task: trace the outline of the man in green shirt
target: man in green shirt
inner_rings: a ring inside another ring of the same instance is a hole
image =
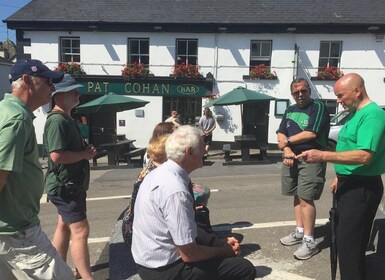
[[[90,173],[89,166],[89,160],[95,156],[96,150],[93,146],[86,143],[82,137],[76,122],[71,117],[71,110],[79,104],[79,95],[78,88],[83,87],[74,80],[69,74],[65,74],[63,80],[59,83],[55,85],[56,90],[53,94],[55,105],[52,111],[48,116],[45,124],[44,133],[49,154],[48,165],[48,169],[45,180],[45,185],[49,200],[55,205],[58,211],[58,220],[52,243],[64,260],[66,260],[70,241],[72,239],[70,249],[73,262],[79,275],[84,280],[92,280],[93,278],[91,271],[88,247],[89,226],[86,214],[86,190],[88,189]],[[71,186],[72,192],[65,188],[64,185]]]
[[[51,71],[38,60],[19,60],[12,68],[10,74],[10,80],[12,88],[12,94],[6,93],[0,104],[0,234],[0,279],[74,279],[71,269],[63,261],[47,237],[41,230],[38,214],[40,209],[40,201],[43,191],[43,175],[39,161],[37,143],[33,123],[34,116],[32,112],[41,106],[50,102],[51,93],[54,89],[53,82],[59,82],[63,77],[63,73]]]
[[[366,91],[363,78],[357,74],[351,73],[339,79],[333,88],[338,101],[346,109],[353,113],[339,133],[336,152],[313,150],[306,151],[298,155],[297,159],[304,159],[307,163],[328,162],[335,163],[334,167],[336,176],[330,188],[336,194],[338,219],[337,228],[337,243],[341,280],[366,280],[365,253],[369,239],[373,221],[383,193],[383,186],[381,175],[385,173],[385,112],[375,103],[370,100]]]

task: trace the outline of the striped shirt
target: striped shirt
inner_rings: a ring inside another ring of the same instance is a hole
[[[181,258],[176,247],[194,242],[197,234],[197,230],[194,215],[193,198],[190,193],[188,188],[190,179],[186,171],[173,161],[169,160],[157,168],[146,176],[138,193],[134,210],[135,215],[134,219],[133,228],[132,254],[136,263],[149,268],[154,268],[161,267],[175,262]]]

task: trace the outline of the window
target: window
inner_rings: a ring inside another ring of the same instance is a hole
[[[333,66],[339,68],[340,61],[342,49],[342,41],[321,41],[320,44],[320,54],[318,66],[320,68]]]
[[[196,39],[177,39],[176,42],[176,64],[178,65],[182,63],[196,65],[198,64],[198,40]]]
[[[60,62],[79,62],[80,64],[80,38],[78,37],[61,37],[60,40]]]
[[[135,63],[135,62],[144,64],[148,66],[149,64],[149,39],[143,38],[139,38],[141,39],[128,39],[128,56],[127,54],[128,60],[128,64]]]
[[[272,43],[272,41],[268,40],[267,40],[253,40],[251,42],[250,65],[250,69],[261,64],[263,64],[267,66],[271,66]]]

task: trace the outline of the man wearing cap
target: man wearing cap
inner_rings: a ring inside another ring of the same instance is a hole
[[[89,160],[93,158],[96,153],[96,149],[92,145],[88,145],[84,140],[81,135],[76,122],[71,117],[71,110],[79,104],[79,95],[78,88],[83,87],[74,80],[69,74],[65,74],[63,80],[59,83],[55,84],[56,91],[52,95],[55,102],[52,112],[48,115],[44,130],[44,135],[47,145],[47,149],[50,155],[48,161],[48,169],[45,179],[45,185],[49,200],[58,208],[58,219],[56,229],[53,238],[53,245],[65,261],[71,238],[71,246],[70,250],[73,262],[79,275],[83,280],[94,279],[91,272],[88,246],[89,226],[86,214],[86,194],[89,184],[90,169],[89,168]]]
[[[39,161],[37,143],[33,123],[34,116],[33,111],[50,102],[51,94],[54,90],[53,82],[61,82],[64,73],[51,71],[38,60],[18,60],[12,68],[9,76],[12,90],[11,94],[6,93],[0,104],[0,234],[0,279],[74,279],[72,272],[59,255],[46,235],[42,232],[38,215],[40,208],[40,201],[43,191],[43,175]]]

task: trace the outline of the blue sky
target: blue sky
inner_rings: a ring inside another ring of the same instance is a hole
[[[7,28],[6,24],[1,21],[7,18],[14,13],[31,1],[32,0],[0,0],[0,42],[7,40],[7,38],[15,42],[15,31],[13,30],[7,30]]]

